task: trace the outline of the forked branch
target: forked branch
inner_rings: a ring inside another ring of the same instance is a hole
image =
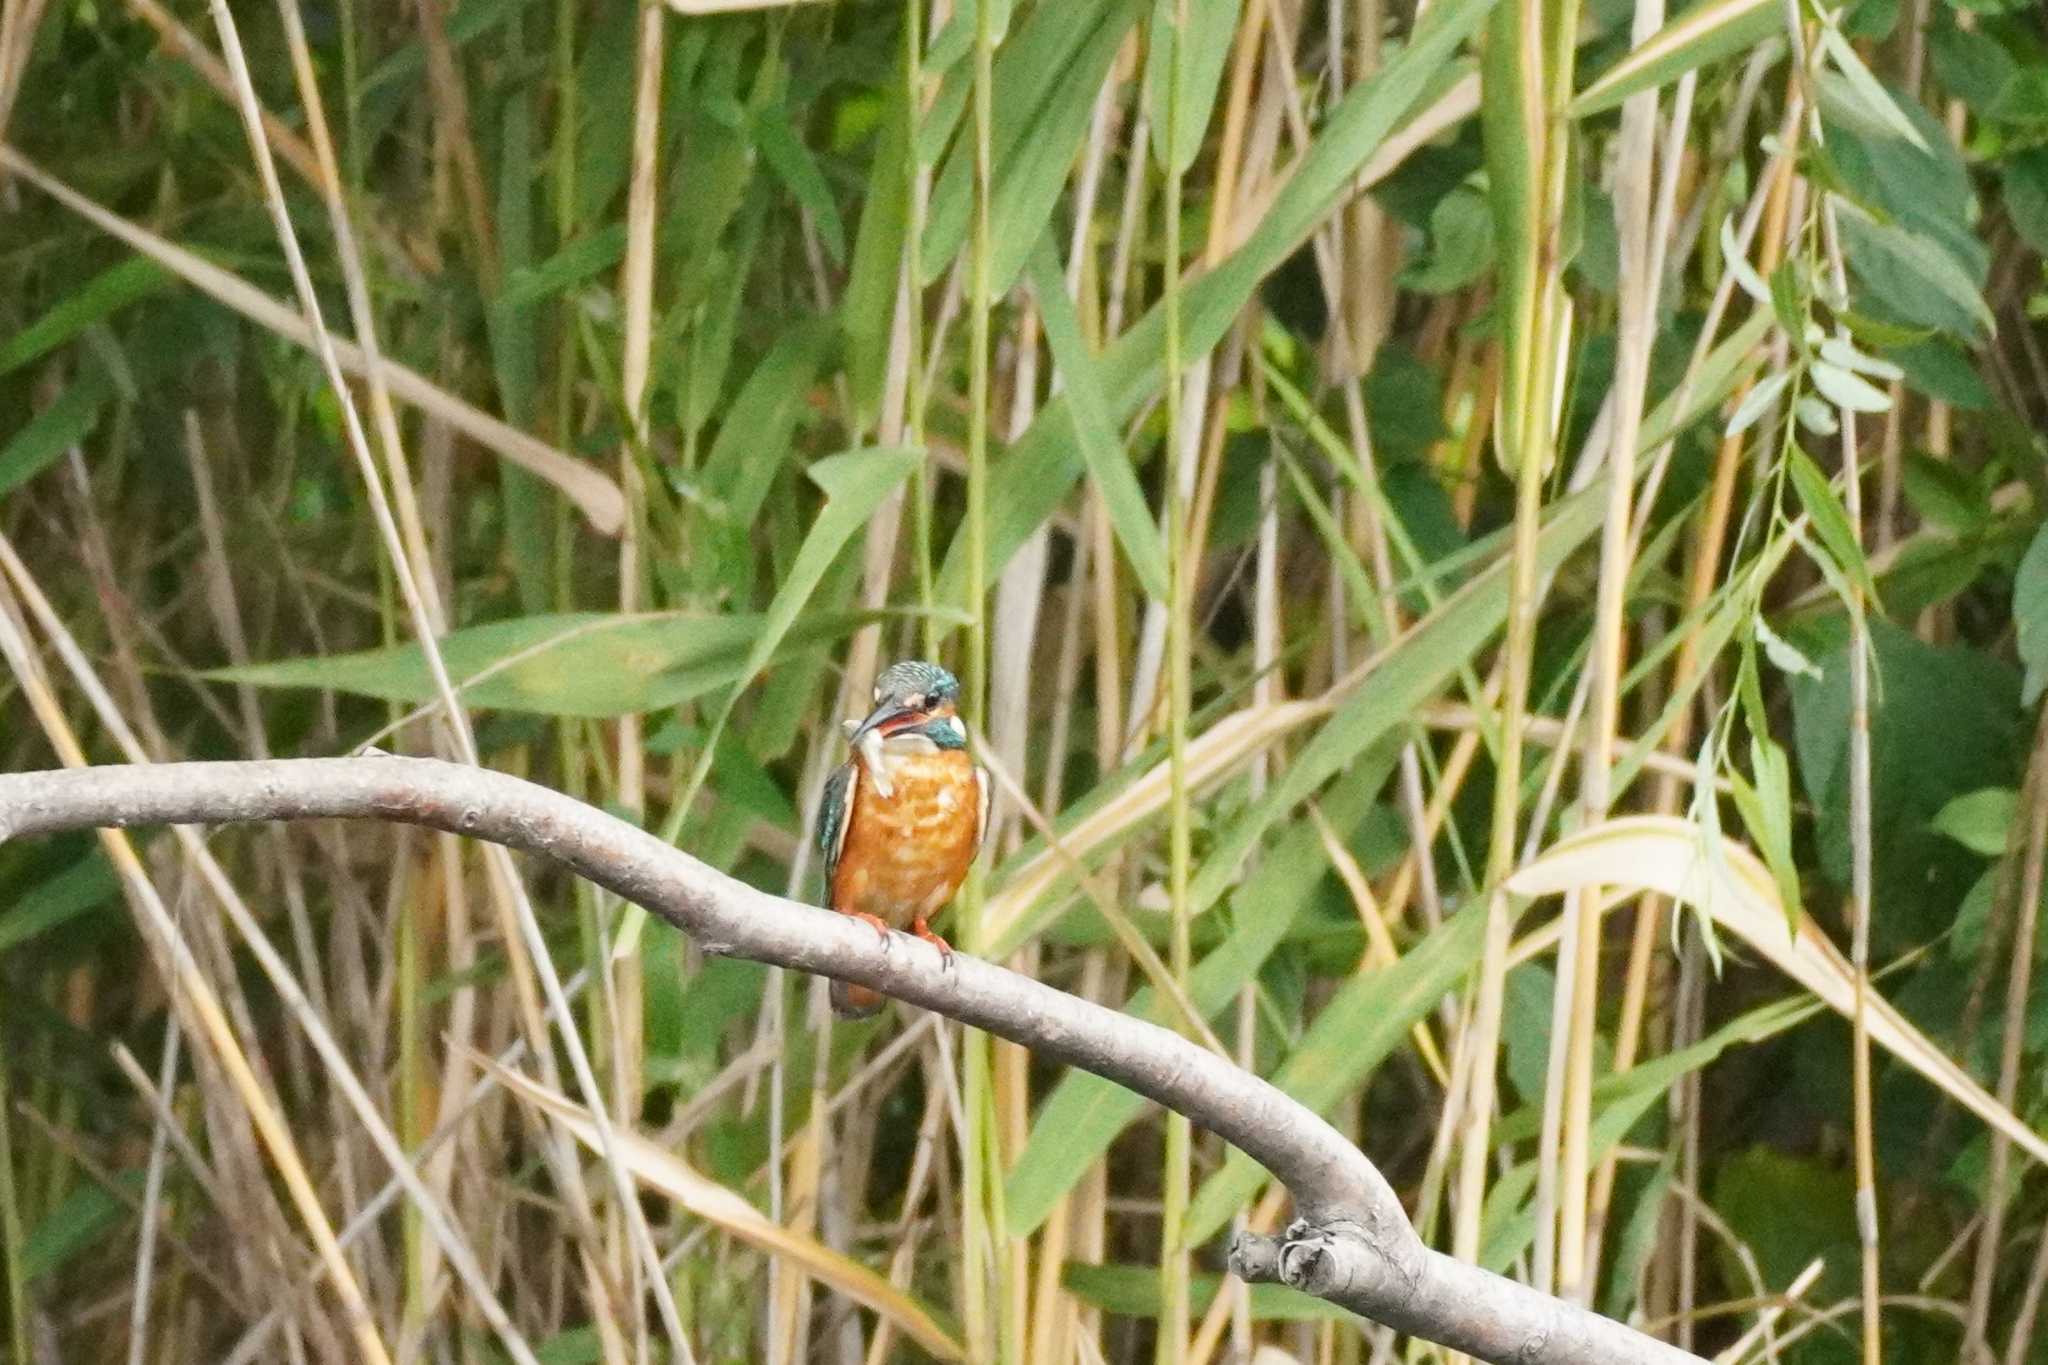
[[[867,985],[1101,1076],[1187,1116],[1259,1161],[1292,1192],[1299,1219],[1281,1240],[1247,1237],[1231,1250],[1232,1270],[1249,1281],[1286,1283],[1399,1330],[1505,1365],[1662,1365],[1699,1359],[1614,1322],[1439,1253],[1420,1242],[1392,1188],[1372,1163],[1316,1114],[1257,1077],[1167,1030],[962,954],[943,964],[935,951],[900,934],[883,943],[868,927],[831,912],[763,893],[715,870],[647,833],[571,797],[509,775],[432,760],[378,757],[116,766],[0,775],[0,839],[88,828],[340,818],[393,820],[466,835],[551,859],[668,921],[711,951]]]

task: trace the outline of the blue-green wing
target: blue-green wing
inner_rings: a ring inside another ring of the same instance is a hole
[[[823,857],[826,892],[828,899],[845,843],[857,790],[855,764],[849,762],[838,767],[827,780],[822,797],[817,820],[817,845]]]

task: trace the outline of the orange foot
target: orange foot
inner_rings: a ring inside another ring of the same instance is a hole
[[[886,948],[892,931],[887,922],[875,915],[863,912],[848,912],[851,917],[872,927],[881,938]]]
[[[934,946],[939,952],[945,964],[950,966],[954,951],[946,940],[933,931],[922,917],[913,920],[910,931],[913,936]]]

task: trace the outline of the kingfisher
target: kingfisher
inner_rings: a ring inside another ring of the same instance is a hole
[[[828,906],[872,925],[883,934],[902,928],[951,957],[952,948],[930,928],[929,920],[952,899],[978,854],[988,826],[990,791],[988,776],[969,756],[966,728],[958,714],[959,684],[952,673],[933,663],[917,660],[893,663],[877,677],[870,714],[846,726],[850,757],[826,781],[816,833],[823,858]],[[883,996],[872,989],[834,980],[829,995],[836,1014],[862,1019],[880,1011]]]

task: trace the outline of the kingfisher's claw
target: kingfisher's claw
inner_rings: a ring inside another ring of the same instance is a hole
[[[929,925],[921,918],[913,921],[910,931],[913,936],[934,946],[940,954],[943,966],[950,969],[953,965],[954,951],[946,940],[930,929]]]

